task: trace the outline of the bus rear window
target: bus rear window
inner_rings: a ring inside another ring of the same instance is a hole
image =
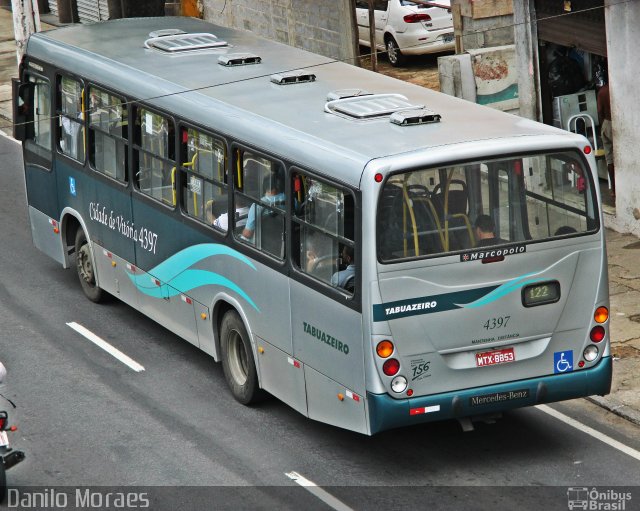
[[[439,255],[477,248],[563,237],[589,232],[598,228],[598,216],[595,195],[589,174],[580,155],[575,152],[560,152],[551,154],[539,154],[513,158],[482,161],[444,167],[420,169],[392,175],[386,180],[379,199],[377,217],[377,247],[379,261],[386,262],[410,258]]]

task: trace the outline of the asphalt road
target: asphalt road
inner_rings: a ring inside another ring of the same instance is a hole
[[[27,220],[20,145],[0,136],[0,319],[0,357],[9,371],[4,393],[17,402],[19,430],[13,434],[13,445],[24,450],[28,459],[8,472],[9,484],[22,487],[19,497],[45,491],[69,494],[65,509],[71,509],[76,489],[93,486],[103,510],[106,491],[146,493],[152,509],[494,509],[567,509],[569,487],[597,487],[600,491],[629,486],[632,499],[624,509],[640,507],[640,429],[581,399],[552,407],[624,446],[618,449],[536,408],[512,411],[494,424],[479,424],[474,432],[464,433],[456,422],[429,424],[367,437],[314,422],[273,399],[251,409],[237,404],[227,390],[221,367],[203,353],[119,301],[97,306],[84,298],[74,271],[66,270],[34,249]],[[137,373],[90,342],[66,325],[72,321],[82,325],[145,367]],[[319,486],[305,488],[292,479],[292,471]],[[27,508],[28,501],[17,501],[19,509]]]

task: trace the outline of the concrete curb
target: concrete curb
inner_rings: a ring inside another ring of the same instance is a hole
[[[609,397],[594,396],[590,396],[585,398],[589,401],[637,425],[640,425],[640,413],[632,408],[617,401]]]

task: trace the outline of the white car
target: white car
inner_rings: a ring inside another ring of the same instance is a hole
[[[375,30],[376,49],[386,51],[390,62],[394,66],[402,65],[408,55],[419,55],[453,50],[455,46],[453,30],[453,23],[449,0],[420,1],[398,0],[374,0]],[[356,13],[360,45],[370,47],[368,0],[356,0]]]

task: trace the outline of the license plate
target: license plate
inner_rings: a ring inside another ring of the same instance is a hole
[[[444,34],[442,37],[444,42],[447,43],[453,41],[454,37],[454,34],[452,33],[447,33],[449,34]]]
[[[6,447],[9,445],[8,436],[6,431],[0,431],[0,447]]]
[[[496,350],[486,352],[476,353],[476,363],[477,367],[482,367],[499,364],[507,363],[515,361],[515,357],[514,348],[504,348],[506,349]]]

